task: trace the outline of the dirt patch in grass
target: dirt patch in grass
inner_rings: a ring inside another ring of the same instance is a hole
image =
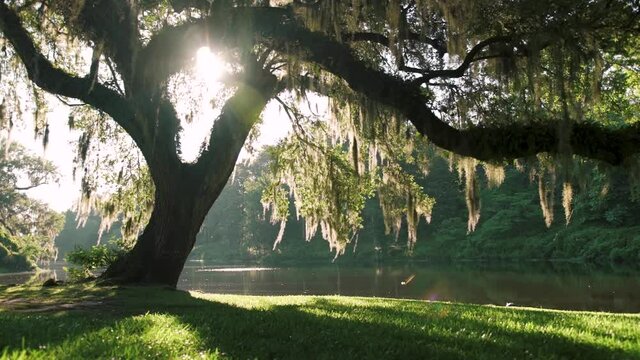
[[[97,301],[82,301],[69,303],[65,302],[61,303],[55,303],[36,301],[24,298],[14,298],[0,302],[0,309],[8,310],[18,312],[34,313],[38,312],[59,311],[86,309],[105,305],[106,301],[101,300]]]
[[[94,287],[75,286],[55,287],[23,286],[16,287],[0,287],[0,310],[31,313],[55,311],[78,310],[93,308],[99,308],[103,309],[112,302],[107,289],[102,289]]]

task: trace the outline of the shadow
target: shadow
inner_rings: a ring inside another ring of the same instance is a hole
[[[640,357],[634,347],[608,343],[611,347],[598,345],[608,334],[583,323],[578,315],[536,311],[515,311],[509,308],[477,307],[460,304],[429,303],[418,301],[409,302],[377,299],[295,298],[281,301],[295,304],[277,305],[277,298],[249,298],[246,308],[225,303],[234,297],[214,296],[214,301],[194,297],[186,292],[142,288],[117,290],[105,307],[99,309],[70,311],[31,315],[0,311],[0,355],[3,344],[13,349],[37,349],[41,347],[67,347],[63,357],[72,358],[107,357],[124,358],[150,357],[155,358],[172,358],[180,356],[180,352],[196,345],[201,350],[241,359],[360,358],[408,359],[427,358],[445,359],[476,358],[506,359],[521,358],[622,358],[627,359]],[[563,326],[572,331],[549,331],[551,325]]]
[[[600,314],[572,314],[535,310],[461,304],[414,302],[408,303],[397,301],[397,307],[383,306],[360,306],[354,309],[331,299],[322,298],[314,300],[313,306],[326,311],[336,313],[355,311],[360,314],[351,317],[359,318],[361,323],[377,323],[376,318],[393,319],[395,331],[401,330],[402,336],[419,336],[423,345],[438,350],[431,355],[440,358],[449,353],[461,354],[463,358],[481,358],[491,354],[490,358],[558,358],[640,358],[640,352],[630,353],[622,350],[598,345],[568,336],[559,336],[548,331],[552,327],[569,329],[568,334],[584,334],[603,339],[612,337],[612,329],[607,327],[597,327],[598,322],[606,315]],[[640,317],[635,320],[636,326],[640,326]],[[593,320],[592,324],[586,324],[584,320]]]

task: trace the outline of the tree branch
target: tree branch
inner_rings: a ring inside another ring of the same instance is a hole
[[[489,38],[478,43],[467,53],[462,63],[457,68],[453,69],[429,70],[412,69],[407,71],[422,73],[424,75],[413,82],[416,84],[420,84],[428,82],[433,79],[438,78],[458,78],[464,75],[473,62],[486,58],[477,58],[476,56],[487,47],[493,44],[508,42],[512,40],[511,37],[505,36],[495,37]]]
[[[133,60],[140,45],[140,41],[138,35],[137,2],[122,0],[95,0],[82,3],[79,13],[75,16],[67,16],[66,21],[77,25],[81,28],[84,35],[89,37],[94,43],[101,47],[105,54],[113,59],[125,83],[125,90],[133,75]]]
[[[224,105],[221,113],[213,125],[207,149],[203,151],[192,169],[194,175],[203,181],[204,186],[200,196],[204,197],[217,196],[226,183],[228,178],[235,166],[236,161],[250,131],[258,119],[268,101],[275,95],[277,80],[275,76],[263,69],[257,61],[246,65],[243,82],[235,93]]]
[[[292,21],[275,27],[263,28],[262,36],[275,50],[296,55],[307,61],[320,65],[324,69],[345,80],[354,91],[359,92],[380,103],[396,109],[406,116],[421,134],[427,136],[437,146],[464,156],[468,156],[483,160],[494,160],[511,159],[534,155],[542,152],[557,153],[561,151],[559,144],[566,139],[560,139],[557,130],[557,122],[552,121],[524,124],[515,122],[510,125],[498,127],[488,127],[478,126],[462,130],[454,128],[436,116],[428,107],[419,87],[410,82],[371,68],[356,58],[349,48],[321,34],[311,32]],[[566,140],[574,154],[615,164],[620,164],[628,157],[640,152],[640,125],[632,125],[617,129],[609,129],[595,124],[582,123],[573,125]],[[467,55],[466,60],[457,71],[463,71],[476,54],[491,43],[506,41],[504,37],[495,37],[480,43]],[[272,29],[267,36],[263,31]],[[266,19],[266,14],[261,14],[262,19]],[[443,75],[455,75],[447,72]]]
[[[92,79],[76,77],[57,68],[39,52],[30,36],[22,25],[16,13],[12,10],[4,2],[0,2],[0,30],[10,42],[26,68],[29,79],[42,89],[53,94],[77,99],[96,108],[108,114],[131,136],[143,153],[148,149],[142,129],[135,120],[135,112],[125,99],[112,90],[99,83],[92,84]]]
[[[365,41],[377,43],[384,46],[389,47],[391,43],[390,39],[386,36],[382,34],[370,32],[357,32],[355,33],[347,33],[342,36],[345,41]],[[412,32],[403,33],[402,40],[409,40],[417,42],[422,42],[429,45],[435,49],[441,58],[447,51],[445,45],[440,41],[422,36],[420,34]]]
[[[167,56],[161,65],[154,65],[155,69],[162,69],[160,76],[166,76],[179,69],[183,61],[211,38],[221,39],[228,46],[235,46],[240,39],[246,40],[246,31],[254,34],[253,39],[281,53],[294,55],[305,61],[317,64],[325,70],[345,80],[352,89],[367,96],[371,99],[401,112],[416,128],[419,133],[428,137],[435,145],[458,154],[484,160],[512,159],[529,156],[542,152],[559,153],[560,140],[555,122],[549,121],[528,124],[516,123],[499,127],[488,127],[478,126],[463,130],[455,128],[443,121],[429,108],[419,86],[379,70],[373,69],[358,59],[347,45],[338,42],[323,34],[310,31],[297,21],[290,9],[276,8],[236,8],[227,10],[224,18],[210,18],[168,29],[157,35],[141,53],[141,57],[152,63],[162,56]],[[574,154],[619,165],[628,157],[640,152],[640,125],[632,125],[618,129],[608,129],[594,124],[582,123],[573,125],[567,140]],[[431,72],[431,78],[456,76],[467,69],[480,51],[491,44],[508,41],[509,37],[493,37],[477,44],[470,50],[462,64],[456,69]]]
[[[34,185],[24,186],[16,186],[15,185],[14,190],[19,191],[24,191],[32,189],[40,186],[45,184],[32,184]]]

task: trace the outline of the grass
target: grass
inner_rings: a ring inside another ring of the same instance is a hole
[[[0,359],[172,358],[261,358],[402,358],[465,358],[510,359],[530,358],[553,359],[567,358],[622,359],[640,358],[640,316],[633,315],[562,311],[369,298],[292,296],[268,297],[201,294],[155,288],[101,288],[77,285],[51,288],[24,287],[0,288]]]

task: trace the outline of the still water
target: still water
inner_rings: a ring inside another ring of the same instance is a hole
[[[336,295],[388,297],[486,304],[523,306],[573,310],[583,310],[638,313],[640,309],[640,271],[631,269],[607,268],[588,268],[576,265],[540,263],[501,266],[472,263],[452,265],[409,265],[351,266],[329,265],[285,267],[250,266],[246,267],[212,265],[200,262],[188,262],[178,283],[179,289],[218,293],[258,295]],[[0,274],[0,284],[19,283],[27,281],[33,274],[24,273],[20,274]],[[49,275],[64,280],[63,264],[54,264]]]
[[[640,312],[640,271],[626,269],[593,269],[577,266],[544,263],[514,266],[488,266],[481,264],[445,265],[396,265],[361,267],[347,266],[263,267],[223,267],[191,262],[186,267],[179,281],[179,288],[206,292],[255,295],[335,295],[387,297],[446,301],[484,304],[525,306],[561,309],[621,312]]]

